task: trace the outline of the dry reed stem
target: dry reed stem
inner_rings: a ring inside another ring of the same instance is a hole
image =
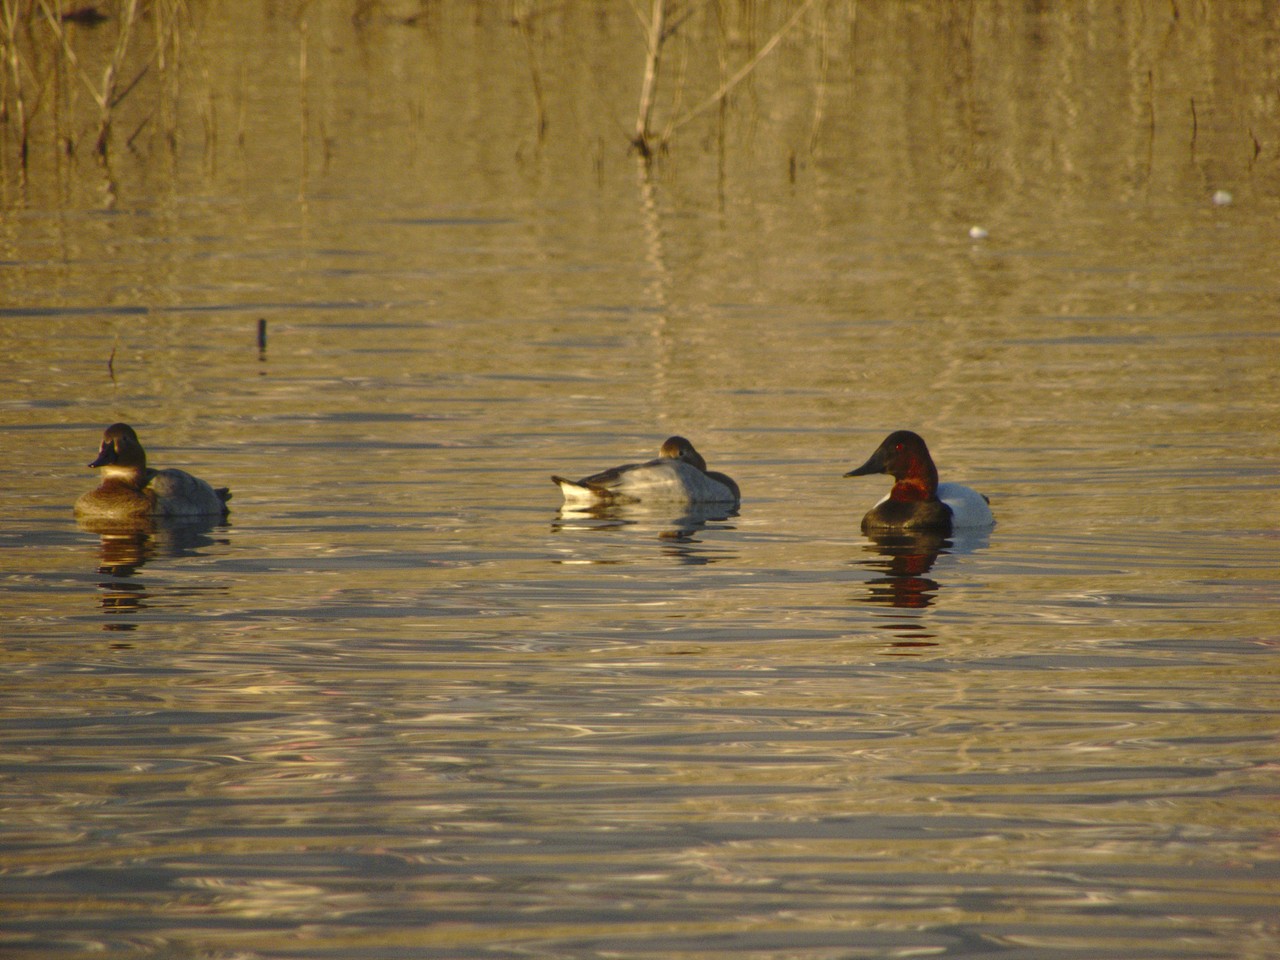
[[[29,152],[29,132],[22,72],[23,67],[17,41],[17,31],[19,19],[18,0],[4,0],[2,9],[4,33],[3,37],[6,59],[13,87],[13,102],[16,115],[19,143],[20,169],[26,171]]]
[[[665,0],[652,0],[650,16],[646,26],[646,51],[645,66],[635,128],[631,143],[646,159],[652,155],[650,128],[658,77],[662,46],[666,36],[665,27]]]
[[[729,93],[756,68],[763,59],[768,56],[781,40],[795,25],[813,4],[814,0],[805,0],[802,4],[782,27],[762,46],[752,58],[709,97],[696,107],[670,123],[664,136],[668,138],[677,130],[726,98]]]
[[[310,109],[308,88],[309,80],[308,46],[309,40],[309,23],[304,15],[299,21],[299,97],[300,151],[299,200],[305,201],[309,185],[309,157]]]
[[[149,69],[150,63],[146,64],[122,90],[117,89],[137,16],[139,0],[128,0],[124,10],[110,61],[104,72],[101,88],[96,87],[85,70],[80,67],[78,58],[71,46],[68,34],[64,27],[60,11],[48,0],[39,0],[40,10],[52,35],[58,42],[64,62],[75,70],[99,109],[98,132],[95,141],[95,151],[102,160],[107,157],[114,108],[131,93]]]
[[[664,43],[693,12],[688,11],[674,23],[668,24],[665,0],[652,0],[650,15],[647,23],[637,10],[637,16],[645,30],[646,56],[637,119],[631,142],[644,158],[651,158],[657,147],[665,147],[679,129],[714,106],[723,104],[728,96],[776,47],[801,19],[815,1],[805,0],[781,28],[766,41],[749,61],[723,83],[716,91],[695,107],[670,121],[660,136],[655,136],[652,130],[652,119]]]
[[[824,8],[820,16],[818,31],[819,78],[816,88],[813,113],[808,144],[808,152],[811,157],[818,153],[820,132],[825,115],[827,80],[830,67],[830,27],[827,8]],[[853,0],[850,18],[851,29],[856,26],[857,16],[857,0]]]
[[[121,95],[117,97],[116,88],[127,51],[137,13],[138,0],[128,0],[117,37],[117,41],[110,61],[104,73],[101,92],[94,97],[98,102],[100,110],[99,132],[95,142],[95,152],[104,159],[107,155],[112,119],[112,111],[121,98],[127,95],[141,78],[141,72]]]
[[[517,13],[514,19],[515,24],[523,37],[527,53],[537,115],[537,143],[544,143],[548,120],[541,74],[534,44],[533,11],[527,9]]]
[[[176,106],[180,97],[178,68],[180,63],[182,36],[177,26],[183,4],[181,0],[155,0],[152,5],[155,41],[155,58],[158,72],[161,95],[159,107],[165,139],[171,151],[177,149],[178,131]]]

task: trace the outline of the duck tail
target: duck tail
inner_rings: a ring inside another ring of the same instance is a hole
[[[607,495],[597,489],[557,475],[552,475],[552,481],[559,486],[564,496],[566,504],[598,503],[603,499],[607,499]]]

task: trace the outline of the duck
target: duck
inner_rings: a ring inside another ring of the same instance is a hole
[[[215,488],[205,481],[179,469],[154,469],[147,466],[145,451],[134,429],[126,423],[118,422],[106,427],[97,457],[88,465],[102,470],[100,485],[77,499],[74,509],[77,517],[90,520],[130,520],[147,517],[186,518],[226,516],[231,493],[227,487]]]
[[[724,473],[708,471],[706,461],[689,440],[680,436],[671,436],[662,445],[657,458],[646,462],[617,466],[575,481],[554,474],[551,479],[561,488],[567,506],[572,508],[653,501],[692,503],[737,503],[740,499],[739,486]]]
[[[861,529],[865,534],[933,532],[948,536],[955,530],[991,528],[995,522],[987,496],[959,483],[939,483],[937,471],[924,439],[910,430],[898,430],[888,435],[864,464],[844,474],[845,478],[883,473],[892,475],[895,483],[889,493],[872,507],[862,520]]]

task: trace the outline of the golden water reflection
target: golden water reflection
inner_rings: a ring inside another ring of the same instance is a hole
[[[723,532],[733,532],[734,526],[729,521],[738,515],[738,507],[724,504],[651,505],[645,504],[606,504],[573,509],[562,506],[551,526],[553,533],[565,535],[592,535],[610,534],[658,540],[660,547],[660,555],[681,564],[700,565],[735,560],[739,554],[734,550],[710,546],[698,535],[709,528]],[[556,563],[607,563],[614,562],[594,552],[592,558],[559,558]]]
[[[719,108],[700,113],[648,166],[627,150],[643,48],[632,3],[359,4],[187,4],[198,28],[182,84],[152,56],[166,25],[148,18],[121,75],[141,80],[121,103],[106,164],[87,156],[97,111],[80,75],[20,56],[17,77],[48,80],[26,171],[17,168],[12,100],[0,144],[0,418],[11,455],[0,459],[0,655],[2,659],[0,952],[72,956],[85,944],[168,955],[382,955],[410,949],[451,957],[849,954],[969,956],[994,944],[1034,943],[1038,958],[1264,956],[1274,947],[1276,598],[1275,527],[1280,185],[1277,14],[1268,4],[748,3],[688,4],[659,85],[658,127],[721,87],[800,10],[798,23]],[[155,454],[236,487],[235,532],[139,529],[89,535],[73,525],[87,438],[117,418],[145,425]],[[673,433],[703,437],[746,494],[736,515],[561,514],[548,475],[567,460]],[[998,495],[1000,525],[982,545],[867,542],[857,527],[866,506],[837,477],[895,428],[925,433],[944,476]],[[86,78],[97,84],[117,47],[112,22],[70,35]],[[102,625],[127,627],[127,643],[103,642]]]
[[[190,557],[219,544],[226,545],[228,541],[215,535],[217,531],[229,527],[229,522],[215,517],[184,519],[141,517],[123,521],[77,518],[79,528],[100,536],[98,572],[112,578],[99,583],[99,604],[106,618],[101,629],[111,631],[131,631],[137,629],[136,617],[149,607],[148,584],[142,575],[143,568],[154,561]]]

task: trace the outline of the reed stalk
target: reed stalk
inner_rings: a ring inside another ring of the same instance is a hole
[[[540,68],[534,42],[533,9],[521,7],[514,16],[514,24],[519,30],[524,40],[529,65],[537,115],[537,141],[540,145],[544,141],[548,122],[545,98]]]
[[[689,110],[672,118],[660,134],[653,132],[653,118],[664,44],[692,14],[692,6],[676,19],[672,17],[665,0],[651,0],[650,13],[647,20],[637,11],[645,32],[645,60],[636,123],[631,139],[632,146],[646,159],[651,158],[656,150],[666,148],[678,130],[710,109],[725,103],[730,93],[743,81],[753,73],[763,60],[769,56],[787,34],[795,27],[814,4],[815,0],[804,0],[788,19],[756,52],[747,62],[729,77],[709,96]]]
[[[305,201],[309,185],[309,173],[310,153],[309,149],[310,131],[309,68],[308,56],[309,38],[309,24],[304,14],[299,21],[299,55],[298,64],[299,86],[299,125],[300,147],[299,201]]]
[[[646,37],[646,53],[643,77],[635,127],[631,141],[633,145],[646,159],[653,155],[653,138],[651,132],[651,122],[655,99],[662,48],[667,35],[665,22],[666,12],[665,0],[652,0],[649,19],[645,25]]]
[[[29,120],[26,107],[25,90],[23,80],[23,65],[18,43],[18,28],[21,21],[19,0],[3,0],[0,12],[3,30],[4,58],[12,91],[4,100],[5,113],[8,113],[9,95],[12,99],[14,116],[18,138],[20,169],[26,171],[29,153]]]
[[[764,43],[752,58],[719,87],[716,91],[695,107],[671,122],[663,133],[663,142],[668,141],[676,131],[709,109],[721,103],[738,84],[745,80],[776,47],[787,33],[794,27],[813,4],[815,0],[804,0],[787,22]]]
[[[113,51],[99,87],[79,65],[79,60],[70,43],[69,35],[63,24],[63,18],[55,3],[50,0],[39,0],[40,10],[50,32],[57,42],[64,62],[77,73],[98,108],[98,120],[94,151],[103,161],[107,158],[115,109],[134,89],[149,69],[149,63],[143,66],[130,82],[121,87],[120,80],[138,15],[139,0],[128,0],[123,9]]]
[[[117,94],[117,87],[135,22],[139,0],[127,0],[112,56],[104,73],[101,90],[96,92],[90,87],[100,111],[98,134],[95,141],[95,151],[101,159],[107,157],[114,108],[133,88],[141,77],[141,73],[122,94]]]
[[[185,0],[153,0],[151,7],[154,30],[155,56],[161,87],[160,110],[165,139],[172,151],[177,150],[178,124],[177,109],[181,95],[181,82],[182,32],[180,28],[181,18],[185,10]],[[206,143],[208,139],[208,120],[206,119]]]
[[[819,16],[818,34],[819,80],[816,86],[813,115],[811,123],[808,150],[810,156],[816,155],[819,148],[819,137],[825,114],[827,80],[830,68],[830,25],[828,11],[825,7]],[[857,20],[857,0],[852,0],[849,17],[850,30],[855,29]]]

